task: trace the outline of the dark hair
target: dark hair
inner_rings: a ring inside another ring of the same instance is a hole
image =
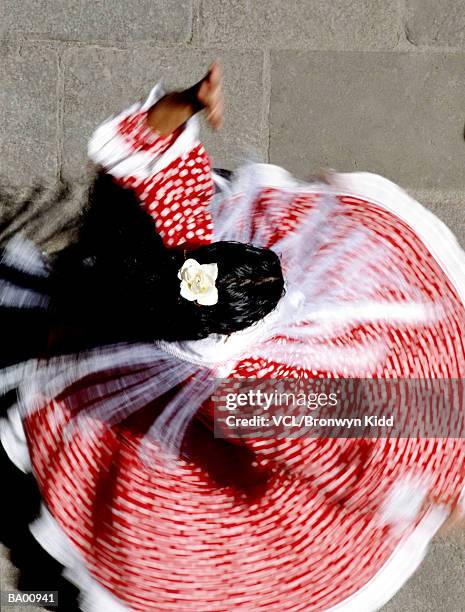
[[[84,213],[78,240],[58,255],[54,267],[54,302],[56,315],[61,324],[87,330],[94,341],[125,340],[183,340],[200,339],[214,333],[227,334],[244,329],[263,318],[275,308],[284,291],[284,281],[278,256],[271,250],[235,242],[219,242],[188,249],[167,249],[155,229],[154,221],[141,207],[132,191],[119,187],[109,176],[101,175],[97,179],[90,196],[89,205]],[[195,258],[199,263],[218,263],[218,303],[212,306],[202,306],[180,297],[180,282],[176,274],[187,257]]]
[[[273,310],[283,294],[284,284],[279,258],[273,251],[242,243],[222,241],[214,243],[189,251],[187,255],[194,258],[200,263],[217,263],[219,272],[216,284],[218,291],[218,303],[213,306],[204,307],[195,305],[179,296],[179,283],[176,288],[178,311],[185,323],[183,336],[189,335],[189,326],[195,331],[195,337],[200,338],[212,333],[225,334],[241,330],[260,320]]]

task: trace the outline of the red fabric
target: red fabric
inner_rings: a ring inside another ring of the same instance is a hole
[[[395,483],[406,477],[428,475],[429,496],[442,503],[455,504],[465,479],[465,450],[463,440],[405,440],[321,439],[249,440],[238,446],[215,438],[200,422],[196,422],[187,442],[191,460],[180,460],[176,469],[163,461],[162,453],[152,466],[142,463],[137,454],[140,434],[135,424],[103,429],[100,436],[89,438],[76,431],[69,440],[62,432],[70,417],[63,406],[54,402],[27,420],[26,429],[34,470],[48,508],[80,552],[94,577],[131,608],[140,612],[168,610],[245,611],[324,610],[358,591],[375,575],[414,525],[406,526],[402,533],[380,518],[380,508]],[[465,377],[465,352],[462,340],[465,310],[449,280],[416,234],[391,213],[368,201],[341,196],[345,213],[357,223],[367,225],[396,246],[399,265],[423,294],[433,297],[447,296],[453,306],[449,320],[408,329],[378,324],[358,326],[333,342],[341,344],[357,343],[367,333],[382,338],[389,350],[386,360],[366,376],[379,377]],[[141,182],[129,176],[121,182],[134,188],[142,203],[156,219],[158,230],[168,246],[211,241],[212,226],[207,207],[213,192],[208,156],[200,144],[156,175]],[[250,358],[238,363],[231,377],[335,377],[339,373],[293,369],[283,363],[272,363]],[[297,226],[303,214],[315,204],[315,195],[299,195],[280,212],[270,244]],[[174,142],[145,133],[138,117],[130,117],[121,124],[121,133],[138,147],[160,149]],[[255,204],[257,211],[280,192],[270,189],[263,191]]]

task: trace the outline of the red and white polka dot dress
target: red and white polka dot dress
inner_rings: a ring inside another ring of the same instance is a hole
[[[250,440],[230,448],[202,426],[194,427],[193,460],[181,459],[174,466],[162,457],[147,466],[137,454],[144,428],[135,421],[112,427],[91,438],[65,429],[71,415],[56,401],[27,418],[25,428],[31,461],[47,510],[32,532],[68,567],[69,576],[87,593],[86,609],[184,612],[374,610],[390,598],[416,568],[431,537],[460,500],[465,481],[465,446],[462,439],[286,439]],[[385,359],[364,372],[368,378],[465,378],[465,326],[463,253],[438,221],[421,208],[399,212],[407,196],[386,180],[371,175],[339,175],[339,199],[348,218],[371,229],[395,245],[399,265],[420,291],[435,299],[446,297],[451,307],[446,317],[415,328],[367,322],[331,339],[333,345],[354,346],[368,334],[382,339],[387,349]],[[161,138],[145,125],[146,111],[160,93],[157,89],[144,105],[135,107],[99,127],[89,146],[90,157],[135,191],[143,207],[155,218],[157,229],[167,246],[209,243],[214,235],[209,205],[214,189],[208,156],[197,139],[195,119],[169,138]],[[344,376],[344,372],[300,368],[251,356],[238,362],[229,377],[311,378]],[[278,214],[269,246],[284,234],[298,230],[299,222],[316,203],[315,187],[310,186],[292,197]],[[254,203],[257,212],[282,191],[269,168]],[[434,226],[432,248],[418,228]]]

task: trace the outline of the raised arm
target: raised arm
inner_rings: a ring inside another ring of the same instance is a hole
[[[122,186],[133,189],[141,204],[154,219],[159,233],[167,246],[177,246],[186,242],[195,243],[211,242],[212,229],[211,219],[207,208],[214,191],[209,158],[198,137],[199,129],[196,113],[204,109],[210,124],[215,130],[221,126],[223,114],[222,75],[219,65],[215,62],[202,80],[192,87],[183,91],[166,94],[160,84],[153,89],[145,103],[134,105],[122,113],[105,121],[96,130],[90,140],[88,150],[90,158],[116,179]]]
[[[206,76],[193,86],[185,90],[168,94],[153,105],[147,114],[147,124],[162,136],[168,136],[174,132],[194,115],[200,111],[205,110],[208,122],[213,129],[219,129],[223,121],[222,71],[217,61],[210,66]]]

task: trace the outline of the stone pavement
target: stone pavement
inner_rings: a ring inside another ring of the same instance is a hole
[[[37,179],[47,183],[66,180],[82,183],[86,177],[86,141],[96,123],[142,95],[161,77],[169,88],[192,83],[201,76],[211,59],[221,57],[226,73],[227,117],[223,131],[214,135],[204,128],[204,139],[216,166],[232,168],[245,159],[262,159],[282,165],[304,179],[322,168],[376,171],[399,183],[442,218],[465,244],[465,0],[166,0],[3,0],[0,6],[2,64],[1,83],[1,178],[8,183],[26,185]],[[460,536],[451,542],[438,538],[423,568],[386,608],[386,612],[464,612],[465,541]]]

